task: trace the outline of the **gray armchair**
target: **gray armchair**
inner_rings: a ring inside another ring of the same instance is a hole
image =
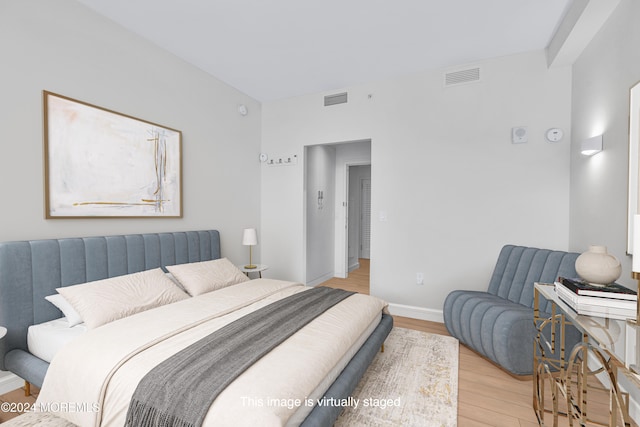
[[[506,245],[501,250],[493,273],[486,291],[455,290],[446,297],[443,308],[445,325],[450,334],[460,340],[460,342],[484,356],[514,375],[531,375],[533,371],[533,344],[535,333],[533,318],[533,282],[553,283],[559,276],[576,277],[575,261],[579,254],[518,246]],[[579,333],[574,328],[570,328],[566,345],[569,350],[580,338]],[[549,313],[550,303],[541,300],[540,310]]]

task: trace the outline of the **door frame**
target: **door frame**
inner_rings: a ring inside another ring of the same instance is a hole
[[[347,278],[349,271],[349,262],[348,264],[349,256],[348,252],[349,236],[349,224],[348,217],[349,205],[348,207],[349,200],[350,168],[358,166],[372,166],[372,161],[355,161],[345,163],[344,178],[345,203],[343,215],[340,216],[342,223],[338,225],[345,231],[341,242],[336,242],[336,246],[342,247],[344,256],[340,266],[336,266],[336,277]]]
[[[359,252],[359,258],[370,259],[371,216],[371,174],[366,178],[360,178],[360,213],[359,236],[359,241],[358,243],[360,247]],[[367,249],[366,258],[363,254],[363,244],[362,246],[363,238],[363,223],[365,216],[362,214],[364,205],[364,182],[369,180],[369,194],[368,198],[369,206],[369,216],[368,220],[369,230],[369,243]]]

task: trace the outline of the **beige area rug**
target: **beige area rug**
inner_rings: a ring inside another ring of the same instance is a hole
[[[69,422],[50,413],[44,413],[28,412],[1,424],[4,427],[76,427],[75,424]]]
[[[378,353],[362,380],[352,395],[352,400],[337,420],[335,427],[389,427],[393,426],[448,427],[457,425],[458,377],[458,363],[459,347],[458,340],[451,337],[401,328],[394,328],[385,342],[384,353]]]

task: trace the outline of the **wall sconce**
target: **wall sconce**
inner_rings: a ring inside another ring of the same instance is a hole
[[[599,135],[582,141],[581,144],[581,154],[588,156],[591,156],[602,151],[603,149],[603,135]]]

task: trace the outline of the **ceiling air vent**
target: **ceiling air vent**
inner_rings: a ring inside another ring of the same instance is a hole
[[[328,106],[340,104],[345,103],[347,103],[347,92],[336,94],[325,96],[324,99],[324,106]]]
[[[475,67],[477,68],[472,68],[450,72],[445,74],[445,86],[451,86],[470,83],[476,82],[480,81],[480,67]]]

